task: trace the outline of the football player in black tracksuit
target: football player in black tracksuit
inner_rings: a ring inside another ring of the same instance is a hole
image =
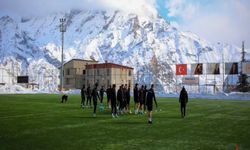
[[[117,92],[117,100],[119,104],[119,113],[122,113],[123,105],[123,85],[121,85]]]
[[[145,84],[143,92],[143,110],[145,113],[146,109],[146,100],[147,90],[147,86]]]
[[[151,124],[152,124],[152,117],[153,103],[153,99],[157,108],[157,104],[155,96],[154,89],[153,90],[154,86],[152,83],[151,88],[146,92],[148,92],[147,95],[147,99],[146,103],[148,112],[148,123]]]
[[[128,113],[132,113],[130,109],[130,86],[129,84],[126,94],[126,99],[127,97],[126,101],[127,100],[126,104],[127,104],[126,108],[128,109],[126,110],[130,112]]]
[[[96,117],[96,111],[97,103],[97,99],[101,100],[100,99],[100,97],[97,90],[98,84],[95,84],[95,86],[93,90],[92,89],[92,93],[94,108],[93,117]]]
[[[188,95],[186,89],[185,90],[184,85],[180,93],[179,100],[181,112],[181,117],[184,118],[186,114],[186,105],[188,102]]]
[[[87,98],[87,104],[85,105],[89,105],[91,108],[91,89],[89,84],[87,88],[87,94],[86,92]]]
[[[81,107],[84,108],[85,106],[85,95],[86,93],[85,86],[84,84],[81,90]]]
[[[125,114],[127,111],[126,107],[127,105],[127,93],[126,95],[127,91],[127,85],[126,83],[123,89],[123,108],[122,108]]]
[[[117,113],[116,100],[116,86],[114,83],[113,86],[111,90],[110,91],[111,106],[112,110],[112,117],[115,118],[113,117],[118,117]]]
[[[144,108],[143,103],[143,93],[144,87],[142,84],[141,87],[139,90],[139,100],[140,104],[139,109],[139,114],[143,114],[143,106]]]
[[[109,109],[111,106],[111,95],[112,89],[110,84],[109,86],[106,90],[107,96],[107,105]]]
[[[104,111],[104,106],[103,102],[104,94],[105,91],[103,85],[100,90],[100,111]]]
[[[100,90],[100,102],[103,103],[104,92],[105,92],[103,85]]]
[[[133,93],[134,91],[134,111],[136,115],[138,112],[139,103],[138,94],[139,96],[138,87],[137,88],[138,84],[136,82],[134,89]]]

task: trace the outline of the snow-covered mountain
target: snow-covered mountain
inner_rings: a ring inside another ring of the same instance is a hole
[[[59,20],[62,16],[66,18],[66,26],[64,50],[65,62],[73,58],[88,59],[92,58],[101,62],[107,61],[117,63],[134,67],[135,81],[141,83],[154,83],[158,85],[158,89],[162,89],[165,91],[171,91],[168,87],[174,85],[176,81],[174,64],[183,63],[196,63],[199,51],[201,51],[200,58],[200,62],[222,62],[222,50],[224,53],[224,62],[240,61],[241,55],[241,49],[235,46],[224,44],[218,44],[214,45],[200,38],[196,35],[190,32],[185,32],[179,31],[162,18],[154,14],[150,15],[146,15],[109,10],[103,11],[88,11],[72,10],[67,13],[55,13],[41,17],[24,17],[20,19],[15,19],[9,16],[4,16],[0,18],[0,65],[3,83],[14,84],[16,79],[15,76],[20,75],[29,75],[31,82],[38,83],[40,88],[45,89],[50,88],[51,90],[56,89],[58,82],[58,77],[61,55],[61,34],[59,31]]]

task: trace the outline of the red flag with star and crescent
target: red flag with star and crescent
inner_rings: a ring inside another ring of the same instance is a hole
[[[176,67],[176,75],[187,75],[187,64],[177,64]]]

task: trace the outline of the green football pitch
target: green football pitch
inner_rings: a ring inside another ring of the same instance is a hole
[[[92,109],[88,108],[84,110],[80,108],[80,95],[69,95],[69,99],[67,103],[60,103],[60,95],[46,94],[29,94],[27,95],[0,95],[0,150],[11,150],[16,149],[21,150],[31,150],[40,149],[44,150],[63,149],[81,150],[96,149],[113,149],[118,150],[127,149],[131,150],[136,149],[150,149],[157,150],[162,149],[179,150],[192,150],[196,149],[205,150],[213,150],[217,149],[226,150],[235,150],[237,144],[239,150],[250,149],[250,101],[224,100],[208,100],[190,99],[187,108],[187,117],[183,119],[180,117],[179,106],[178,102],[176,98],[158,98],[158,108],[153,111],[153,124],[148,124],[146,115],[138,115],[130,114],[122,115],[118,118],[112,118],[109,110],[107,109],[103,112],[97,111],[96,119],[92,117]],[[133,102],[130,107],[133,108]]]

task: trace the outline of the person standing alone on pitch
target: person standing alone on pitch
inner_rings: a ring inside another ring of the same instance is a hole
[[[93,90],[92,91],[93,102],[94,106],[93,117],[96,117],[96,111],[97,103],[97,99],[101,100],[100,99],[97,89],[98,85],[99,84],[95,84],[95,86]]]
[[[184,118],[186,113],[186,105],[188,102],[188,95],[186,89],[185,90],[184,85],[180,93],[179,100],[181,112],[181,117]]]
[[[85,104],[85,95],[86,93],[85,86],[84,84],[81,90],[81,106],[84,110]]]
[[[154,85],[152,83],[151,87],[147,92],[147,99],[146,103],[148,112],[148,123],[151,124],[152,124],[152,117],[153,103],[153,99],[157,108],[157,101],[156,103],[155,93],[153,87],[154,89]]]

